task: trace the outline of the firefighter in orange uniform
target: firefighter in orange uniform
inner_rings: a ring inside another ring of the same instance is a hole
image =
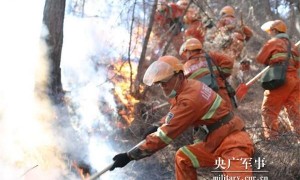
[[[158,5],[156,12],[156,21],[157,19],[159,24],[160,22],[160,25],[164,25],[166,23],[172,23],[169,21],[174,21],[174,23],[179,20],[178,18],[182,17],[184,12],[184,9],[180,6],[177,4],[172,2],[170,3],[164,2],[160,2]]]
[[[209,45],[216,48],[230,56],[234,62],[234,66],[233,70],[232,75],[230,79],[231,84],[235,87],[240,83],[245,81],[246,76],[244,74],[250,73],[250,61],[242,57],[245,49],[244,49],[246,42],[250,40],[253,35],[253,31],[252,31],[249,26],[244,25],[241,14],[241,21],[239,22],[235,15],[235,9],[231,6],[226,6],[221,9],[220,14],[220,18],[216,24],[216,32],[214,36],[212,36],[212,40],[208,40],[213,43]]]
[[[181,62],[184,64],[184,73],[187,78],[192,79],[196,79],[202,81],[213,89],[227,102],[228,102],[228,106],[232,109],[232,108],[235,103],[230,103],[236,99],[231,99],[227,90],[225,83],[226,78],[230,77],[233,66],[233,61],[227,55],[212,51],[208,53],[204,51],[202,44],[198,39],[192,38],[185,41],[181,47],[179,54],[182,58]],[[209,68],[209,65],[207,61],[211,61],[212,71],[213,69],[214,76],[211,76]],[[216,79],[217,84],[212,84],[213,79],[212,78]],[[232,93],[232,98],[234,98],[234,96]],[[216,67],[218,65],[219,70]],[[220,70],[222,74],[222,76],[219,71]],[[228,83],[227,86],[231,86]],[[210,57],[208,59],[207,55]],[[218,87],[211,87],[216,86]]]
[[[241,60],[241,54],[244,47],[244,43],[250,39],[253,35],[253,33],[251,29],[242,22],[238,23],[238,21],[235,16],[235,11],[233,7],[229,6],[226,6],[221,9],[220,14],[221,18],[219,20],[217,24],[217,29],[219,29],[221,34],[222,37],[223,35],[223,40],[221,44],[223,49],[225,53],[229,54],[234,60],[239,61]]]
[[[261,109],[262,111],[262,121],[264,128],[265,126],[264,133],[265,138],[270,139],[276,139],[276,136],[278,136],[279,125],[278,116],[282,108],[285,107],[287,111],[289,119],[291,122],[296,132],[296,133],[300,135],[300,89],[300,82],[299,78],[297,74],[297,69],[299,69],[300,63],[300,54],[298,49],[291,42],[291,58],[289,59],[287,71],[286,76],[286,82],[281,86],[273,90],[265,90],[264,97]],[[280,20],[276,20],[274,21],[269,21],[262,25],[262,30],[266,31],[272,38],[265,43],[259,52],[256,58],[256,62],[266,65],[271,65],[277,63],[282,63],[286,60],[288,52],[288,43],[290,40],[288,35],[286,34],[287,28],[286,24]]]
[[[183,27],[182,19],[184,11],[182,7],[177,4],[172,2],[168,3],[163,1],[159,3],[156,11],[155,18],[156,25],[155,34],[159,39],[160,37],[159,48],[162,49],[166,42],[170,37],[171,36],[173,36],[172,40],[172,44],[178,53],[180,46],[183,42],[183,38],[182,25]]]
[[[113,158],[114,162],[110,171],[117,167],[123,167],[132,160],[138,160],[150,156],[159,150],[165,147],[169,144],[177,137],[190,127],[202,125],[207,125],[209,132],[205,137],[199,135],[199,141],[192,144],[181,147],[176,153],[175,166],[176,179],[181,180],[197,180],[196,168],[201,167],[215,167],[217,159],[227,162],[231,162],[227,169],[222,169],[225,175],[244,178],[252,175],[252,171],[251,167],[246,168],[238,159],[243,160],[248,160],[252,157],[254,149],[253,144],[247,132],[244,131],[244,122],[237,116],[233,114],[230,109],[222,98],[210,88],[203,83],[192,79],[186,79],[183,73],[183,66],[177,58],[173,56],[161,56],[158,60],[151,64],[145,73],[143,81],[146,85],[150,86],[154,84],[159,84],[163,92],[169,99],[171,103],[170,109],[166,116],[162,118],[163,124],[154,132],[148,134],[143,142],[132,150],[128,152],[118,154]]]
[[[205,31],[204,26],[202,22],[201,17],[198,11],[195,7],[191,7],[187,10],[186,14],[183,19],[184,23],[186,28],[184,32],[185,39],[194,38],[198,39],[201,43],[203,43],[205,38]]]

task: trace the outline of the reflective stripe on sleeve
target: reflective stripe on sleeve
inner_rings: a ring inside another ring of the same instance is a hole
[[[199,161],[198,161],[196,156],[185,146],[179,149],[190,159],[192,163],[194,168],[196,168],[200,167],[200,165]]]
[[[189,79],[193,79],[199,75],[203,73],[205,73],[210,72],[208,68],[201,68],[199,69],[193,73],[187,78]],[[218,69],[214,66],[212,67],[213,71],[217,70]]]
[[[270,61],[271,61],[277,58],[286,58],[288,54],[286,53],[277,53],[273,55],[272,55],[270,59]],[[291,56],[291,59],[290,60],[294,59],[296,61],[300,61],[300,57],[295,56]]]
[[[209,72],[210,71],[206,68],[200,68],[200,69],[191,74],[188,78],[189,79],[193,79],[199,75],[203,73]]]
[[[161,139],[164,143],[169,144],[171,143],[173,139],[172,139],[165,134],[161,129],[162,128],[158,128],[156,132],[155,131],[155,135]]]
[[[221,71],[227,74],[231,74],[232,73],[232,69],[230,68],[221,68]]]
[[[286,58],[287,57],[287,53],[275,53],[277,54],[273,54],[270,59],[270,61],[271,61],[277,58]]]
[[[202,120],[210,119],[214,114],[220,105],[222,101],[222,99],[218,94],[217,97],[215,99],[213,104],[209,110],[202,118]]]

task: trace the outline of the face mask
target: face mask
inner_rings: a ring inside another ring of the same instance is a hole
[[[177,94],[177,92],[173,89],[177,86],[178,80],[178,79],[177,77],[175,85],[172,90],[168,96],[170,98],[174,98]]]
[[[177,92],[173,89],[169,95],[167,96],[170,98],[174,98],[177,94]]]

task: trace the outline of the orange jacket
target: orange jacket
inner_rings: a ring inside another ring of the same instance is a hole
[[[129,153],[130,157],[136,160],[149,156],[168,145],[177,137],[190,127],[193,126],[206,125],[210,125],[218,121],[223,117],[228,114],[229,114],[230,110],[226,103],[219,95],[202,83],[198,81],[194,80],[185,80],[182,82],[181,89],[177,93],[178,95],[171,101],[171,106],[168,114],[164,117],[162,119],[165,123],[159,127],[157,131],[147,136],[145,142]],[[218,133],[220,137],[222,133]]]
[[[288,35],[284,33],[280,33],[266,42],[260,50],[256,58],[256,62],[266,65],[270,65],[276,63],[285,61],[287,56],[288,39]],[[290,76],[297,77],[297,69],[299,69],[300,65],[300,54],[296,46],[292,43],[292,55],[290,59],[289,64],[287,71],[287,77]]]
[[[184,65],[184,74],[190,79],[198,79],[210,73],[206,59],[204,53],[202,53],[192,57],[192,59],[188,60]],[[225,84],[223,78],[221,77],[219,72],[214,65],[214,64],[218,66],[225,76],[225,77],[229,77],[231,74],[234,63],[234,61],[228,56],[227,55],[212,51],[208,53],[211,58],[214,72],[217,77],[217,80],[219,87],[225,87]]]

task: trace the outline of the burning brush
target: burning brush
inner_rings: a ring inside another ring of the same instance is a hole
[[[84,162],[80,161],[81,162],[76,163],[78,162],[73,162],[72,167],[75,168],[75,169],[77,173],[77,175],[79,175],[81,179],[82,180],[86,180],[90,179],[90,175],[94,172],[93,168],[88,164]]]

